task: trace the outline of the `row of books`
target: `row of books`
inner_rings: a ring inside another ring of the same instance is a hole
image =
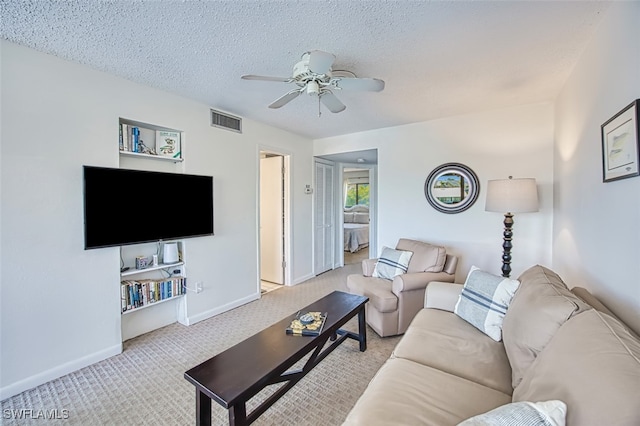
[[[136,152],[144,152],[140,143],[140,128],[126,124],[121,123],[119,131],[119,147],[121,151]]]
[[[186,293],[186,277],[177,276],[172,278],[162,279],[126,280],[121,282],[121,302],[122,312],[138,308],[163,300],[178,296]]]

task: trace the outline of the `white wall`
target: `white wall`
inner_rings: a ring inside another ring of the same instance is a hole
[[[258,145],[265,144],[291,153],[292,192],[293,282],[311,275],[311,197],[304,195],[304,185],[312,180],[312,144],[311,140],[244,119],[242,135],[209,126],[209,106],[143,86],[13,44],[1,41],[1,234],[0,238],[1,262],[0,300],[1,306],[0,397],[4,398],[117,353],[121,350],[121,324],[119,310],[119,248],[83,250],[82,164],[115,167],[120,164],[117,146],[118,116],[185,131],[183,172],[214,176],[214,236],[186,240],[187,270],[190,282],[204,281],[204,292],[186,296],[188,322],[194,322],[259,297],[257,229]],[[136,210],[135,197],[123,193],[123,206]]]
[[[551,104],[537,104],[520,107],[448,118],[402,126],[323,139],[314,141],[314,156],[374,148],[378,148],[378,230],[377,247],[394,246],[400,237],[412,238],[443,245],[451,252],[459,255],[461,260],[455,280],[462,283],[471,265],[475,265],[500,275],[504,215],[484,211],[487,180],[508,178],[507,176],[536,178],[540,197],[540,213],[515,214],[512,260],[512,277],[517,277],[522,271],[536,263],[550,265],[551,261],[553,137],[553,108]],[[456,214],[439,213],[429,205],[424,195],[424,184],[428,175],[435,167],[448,162],[462,163],[472,168],[480,180],[480,194],[476,203],[467,211]]]
[[[602,183],[601,125],[635,99],[640,98],[640,2],[617,2],[612,4],[557,100],[555,120],[555,191],[553,267],[570,286],[581,286],[590,290],[636,331],[640,330],[640,176],[607,183]]]

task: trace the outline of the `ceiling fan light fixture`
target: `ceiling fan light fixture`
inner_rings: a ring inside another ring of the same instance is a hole
[[[318,83],[315,81],[309,81],[306,86],[307,92],[310,95],[315,95],[317,96],[319,94],[320,90]]]

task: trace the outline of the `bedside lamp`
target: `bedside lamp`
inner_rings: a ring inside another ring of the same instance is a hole
[[[491,212],[505,212],[503,240],[502,273],[502,277],[509,277],[511,272],[510,264],[511,260],[512,239],[513,213],[517,213],[534,212],[538,211],[538,199],[536,182],[534,178],[526,178],[514,179],[509,175],[509,179],[493,180],[488,181],[485,210]]]

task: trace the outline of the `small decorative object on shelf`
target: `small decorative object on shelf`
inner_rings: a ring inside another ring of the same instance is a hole
[[[166,157],[177,158],[181,158],[181,143],[180,132],[159,130],[156,133],[156,151],[158,155]]]
[[[327,313],[317,312],[303,312],[299,311],[291,323],[289,327],[287,327],[286,332],[288,334],[304,336],[317,336],[321,333],[325,323],[327,315]]]
[[[141,269],[145,269],[147,267],[148,261],[147,257],[141,256],[136,256],[135,261],[135,268],[139,270]]]

